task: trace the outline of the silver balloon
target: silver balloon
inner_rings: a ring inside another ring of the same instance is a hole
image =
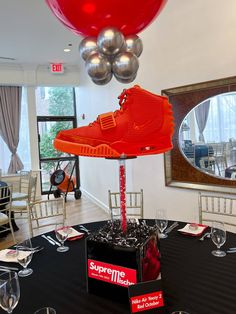
[[[106,78],[111,71],[111,64],[107,58],[98,53],[94,53],[87,58],[85,65],[88,73],[91,78],[97,80],[102,80]]]
[[[127,45],[125,40],[122,46],[123,47],[121,47],[119,52],[126,52],[127,50]],[[114,57],[114,56],[113,55],[113,57]]]
[[[106,55],[114,55],[118,53],[123,45],[125,41],[123,34],[117,29],[112,27],[107,27],[100,32],[98,36],[97,43],[99,51]]]
[[[130,83],[134,81],[137,75],[137,73],[133,76],[132,76],[129,78],[124,79],[119,77],[115,75],[114,75],[118,82],[119,81],[121,83]]]
[[[97,42],[96,37],[85,37],[80,43],[79,48],[80,56],[86,61],[87,58],[93,53],[99,52],[98,51]]]
[[[115,57],[113,62],[112,65],[112,72],[113,72],[115,76],[119,77],[121,79],[129,79],[136,74],[139,67],[139,62],[137,56],[130,52],[123,52],[121,53],[120,53]]]
[[[140,56],[143,50],[143,46],[142,41],[139,37],[140,36],[134,35],[130,35],[125,38],[126,46],[127,47],[126,50],[133,53],[134,54],[138,57]]]
[[[105,85],[110,82],[110,81],[112,78],[113,74],[111,73],[109,73],[107,77],[103,79],[99,80],[96,79],[92,79],[93,82],[98,85]]]

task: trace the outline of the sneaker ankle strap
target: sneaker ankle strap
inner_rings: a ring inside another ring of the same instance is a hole
[[[99,119],[101,128],[102,130],[106,130],[116,127],[116,123],[115,119],[114,114],[113,112],[110,112],[106,113],[99,115]]]

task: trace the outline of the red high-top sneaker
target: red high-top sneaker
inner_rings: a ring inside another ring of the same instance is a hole
[[[174,128],[173,118],[171,106],[166,97],[153,94],[137,86],[123,91],[119,97],[120,110],[99,115],[96,121],[85,126],[69,130],[64,130],[58,133],[54,141],[54,147],[58,150],[76,155],[96,157],[105,157],[118,158],[122,155],[129,156],[137,156],[162,153],[172,149],[172,144],[171,139],[173,134]]]

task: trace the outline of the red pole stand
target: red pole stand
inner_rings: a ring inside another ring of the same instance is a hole
[[[126,207],[126,174],[125,163],[125,159],[119,159],[119,170],[120,188],[120,201],[121,219],[121,225],[123,233],[125,234],[127,230],[127,226]]]

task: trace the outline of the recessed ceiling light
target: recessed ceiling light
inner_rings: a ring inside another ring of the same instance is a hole
[[[66,48],[65,47],[64,52],[70,52],[72,50],[68,48]]]

